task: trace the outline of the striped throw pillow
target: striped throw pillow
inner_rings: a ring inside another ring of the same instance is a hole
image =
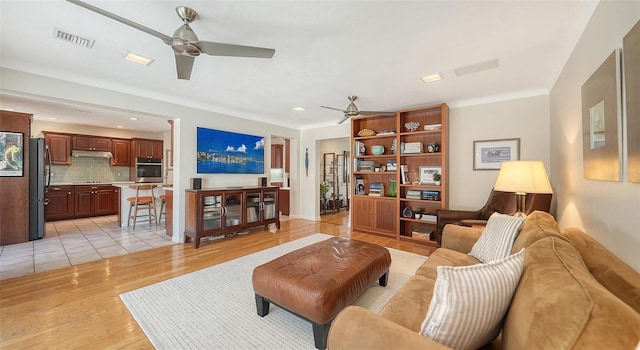
[[[469,254],[484,263],[504,258],[510,255],[515,240],[526,217],[518,217],[497,213],[491,215],[483,232]]]
[[[420,334],[428,337],[437,342],[455,349],[477,349],[489,343],[499,334],[503,320],[519,282],[523,267],[524,253],[524,247],[521,251],[506,258],[485,264],[458,267],[446,266],[438,266],[434,292],[425,319],[422,324]]]

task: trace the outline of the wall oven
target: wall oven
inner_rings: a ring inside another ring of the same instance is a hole
[[[136,177],[135,182],[140,183],[163,183],[162,172],[162,159],[146,158],[136,158],[135,169],[136,167]]]

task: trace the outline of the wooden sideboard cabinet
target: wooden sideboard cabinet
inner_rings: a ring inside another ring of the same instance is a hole
[[[193,239],[195,248],[199,247],[201,238],[211,236],[232,236],[241,231],[260,226],[265,226],[274,223],[279,230],[280,226],[279,210],[278,187],[245,187],[243,188],[221,188],[194,190],[186,190],[185,197],[185,227],[186,241]]]

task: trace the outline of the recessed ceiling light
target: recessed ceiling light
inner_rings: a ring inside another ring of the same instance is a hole
[[[439,74],[435,74],[431,75],[425,76],[421,78],[424,83],[428,83],[436,81],[442,80],[442,76]]]
[[[135,117],[134,117],[132,117],[129,119],[135,121],[139,119]]]
[[[56,120],[58,119],[54,117],[50,117],[47,119],[52,120]]]
[[[127,60],[140,64],[148,66],[155,60],[130,52],[127,52],[127,53],[124,57],[125,60]]]
[[[123,126],[119,125],[118,124],[117,128],[125,128]]]
[[[305,111],[305,108],[301,107],[297,106],[299,107],[294,107],[293,110],[296,111]]]

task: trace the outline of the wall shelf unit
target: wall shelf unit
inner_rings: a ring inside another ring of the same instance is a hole
[[[399,240],[406,240],[435,246],[439,246],[441,240],[436,229],[435,213],[437,209],[448,209],[448,107],[445,103],[398,111],[395,116],[365,116],[353,118],[351,123],[353,200],[351,213],[354,230],[393,237]],[[419,208],[424,215],[423,219],[402,216],[408,207],[412,212]],[[381,154],[373,154],[373,146],[382,146],[384,150]],[[369,136],[360,136],[365,129],[373,130],[376,134]],[[437,172],[441,177],[437,185],[432,176]],[[395,181],[395,191],[388,192]]]

